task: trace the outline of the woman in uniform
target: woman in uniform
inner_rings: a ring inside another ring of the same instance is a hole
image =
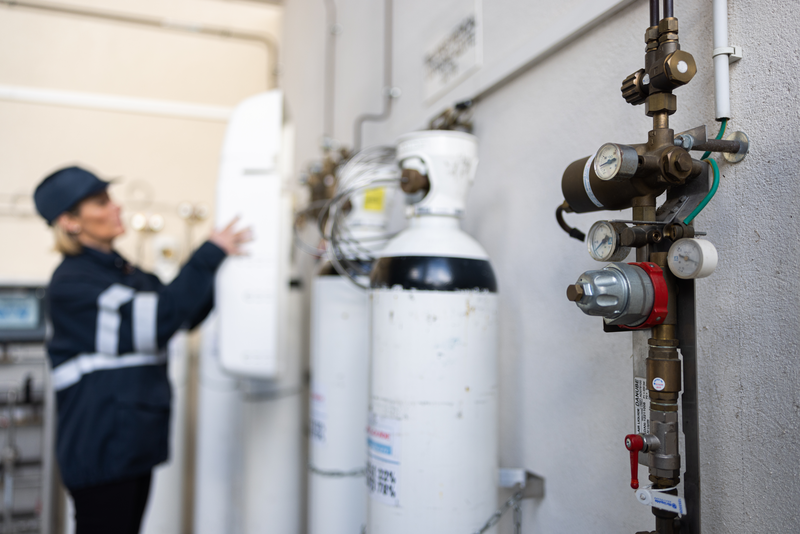
[[[154,275],[138,270],[113,250],[113,240],[124,232],[119,209],[106,192],[109,184],[83,168],[69,167],[56,172],[44,179],[33,194],[37,210],[54,230],[57,249],[65,255],[63,261],[54,272],[47,294],[53,334],[47,345],[52,367],[52,381],[57,397],[57,457],[63,481],[74,501],[78,534],[138,534],[148,496],[153,467],[168,460],[171,393],[167,372],[167,343],[179,329],[196,327],[212,309],[215,272],[227,255],[240,253],[240,246],[249,239],[247,231],[235,232],[232,224],[214,234],[195,252],[171,284],[165,286]]]

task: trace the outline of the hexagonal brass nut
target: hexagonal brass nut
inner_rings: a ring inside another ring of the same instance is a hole
[[[659,34],[668,33],[678,33],[679,29],[678,19],[674,17],[669,17],[661,20],[658,25],[658,30]]]
[[[583,298],[584,294],[583,288],[581,284],[576,284],[568,286],[566,293],[568,300],[575,302],[579,301]]]
[[[677,41],[678,39],[678,33],[669,32],[667,33],[661,34],[658,40],[658,43],[664,43],[668,41]]]
[[[692,171],[693,161],[688,152],[682,148],[678,147],[674,147],[667,150],[662,157],[662,163],[664,172],[664,176],[668,182],[675,184],[683,184]]]
[[[652,41],[657,41],[659,36],[658,27],[652,26],[647,29],[645,33],[645,43],[648,43]]]
[[[687,52],[680,50],[668,56],[664,63],[664,71],[668,79],[677,86],[684,85],[688,83],[697,74],[697,67],[693,56]]]
[[[676,96],[670,93],[656,93],[650,95],[645,102],[645,107],[646,115],[651,117],[658,112],[666,111],[670,114],[674,114],[677,109],[677,100]]]

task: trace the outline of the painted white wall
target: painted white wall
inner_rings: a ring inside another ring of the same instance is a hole
[[[34,213],[31,196],[35,187],[47,173],[74,162],[88,166],[105,177],[120,177],[109,191],[123,207],[123,221],[129,226],[127,234],[115,243],[122,254],[146,269],[154,268],[156,242],[165,239],[178,245],[178,254],[183,258],[206,237],[213,222],[214,195],[225,125],[219,118],[178,118],[118,109],[98,109],[52,102],[17,101],[8,97],[9,88],[29,87],[61,98],[100,94],[106,102],[176,101],[214,109],[229,109],[245,98],[264,90],[276,61],[261,44],[17,7],[0,6],[0,191],[0,245],[3,251],[0,273],[5,278],[47,278],[62,258],[52,250],[52,238],[46,224]],[[192,484],[185,463],[191,456],[193,437],[189,431],[193,419],[191,385],[194,356],[191,342],[177,351],[170,370],[175,394],[170,462],[158,468],[142,530],[149,534],[189,532],[184,508],[192,497]],[[280,38],[282,7],[257,2],[209,0],[59,0],[58,5],[225,27]],[[130,228],[131,216],[139,211],[162,215],[166,223],[159,236],[142,238]],[[210,216],[190,231],[177,213],[181,202],[210,207]],[[71,510],[65,522],[72,528]]]
[[[183,247],[188,232],[177,212],[178,203],[187,202],[212,207],[225,122],[218,119],[203,120],[11,100],[4,97],[8,88],[31,88],[73,98],[95,93],[113,99],[172,101],[228,110],[245,98],[264,90],[274,62],[262,44],[23,8],[0,6],[0,168],[0,232],[3,246],[15,252],[4,259],[0,271],[5,277],[48,277],[61,258],[52,249],[52,238],[46,225],[34,212],[30,197],[37,184],[53,170],[74,163],[85,165],[106,177],[119,177],[110,194],[123,205],[123,219],[127,226],[136,212],[157,213],[165,218],[163,234],[176,238]],[[281,7],[254,2],[210,0],[67,0],[57,5],[225,27],[280,37]],[[150,239],[140,248],[140,237],[131,229],[116,242],[122,255],[151,269],[154,258]],[[211,226],[213,215],[194,230],[193,247],[203,241]],[[15,205],[24,216],[9,216],[9,205]]]
[[[628,456],[621,441],[632,428],[631,342],[628,334],[603,334],[599,320],[585,316],[565,299],[564,290],[585,270],[596,267],[581,244],[568,238],[556,225],[553,212],[562,199],[559,179],[569,162],[594,152],[603,142],[643,142],[651,124],[642,107],[627,106],[618,91],[623,78],[642,66],[648,3],[639,1],[537,64],[534,68],[479,103],[474,118],[480,161],[463,226],[489,250],[500,284],[501,465],[526,467],[547,478],[547,496],[539,503],[524,503],[524,531],[619,533],[654,528],[649,508],[636,504],[628,485]],[[744,47],[745,59],[732,66],[733,129],[745,130],[753,141],[750,155],[738,166],[723,162],[721,190],[696,223],[720,249],[720,263],[715,275],[698,283],[698,336],[704,533],[717,534],[796,530],[800,522],[800,360],[800,315],[793,296],[800,290],[798,249],[800,174],[795,160],[800,142],[800,97],[795,83],[800,73],[800,9],[778,0],[731,2],[730,43]],[[296,168],[317,157],[322,132],[324,12],[323,0],[288,1],[285,14],[284,87],[297,129]],[[336,138],[350,146],[354,116],[381,109],[382,3],[375,0],[336,0],[342,33],[337,37]],[[387,143],[409,130],[424,127],[428,119],[463,94],[458,88],[431,104],[423,101],[422,56],[436,30],[436,11],[463,6],[463,0],[395,1],[394,83],[404,91],[389,122],[365,126],[365,144]],[[494,0],[483,4],[485,70],[553,28],[570,28],[562,16],[593,4],[587,0],[558,1]],[[711,2],[675,1],[683,48],[694,55],[700,71],[692,83],[676,92],[680,109],[671,122],[676,131],[707,123],[714,134]],[[585,230],[596,220],[618,214],[568,215],[568,220]]]

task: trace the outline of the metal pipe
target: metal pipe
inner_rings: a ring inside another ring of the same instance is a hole
[[[127,14],[109,11],[74,7],[61,4],[11,0],[0,0],[0,4],[12,8],[16,7],[91,18],[138,25],[159,29],[163,29],[260,43],[266,47],[269,58],[274,65],[269,74],[267,82],[268,90],[277,87],[277,72],[278,50],[277,40],[271,35],[252,32],[217,26],[210,26],[198,23]]]
[[[678,312],[679,318],[677,334],[683,363],[683,388],[681,400],[683,431],[685,438],[685,456],[684,495],[687,505],[687,514],[682,520],[690,534],[701,534],[701,494],[699,446],[699,427],[698,404],[696,336],[695,280],[677,280],[678,294]]]
[[[650,0],[649,4],[650,6],[650,26],[657,26],[660,19],[659,0]]]
[[[0,100],[53,105],[131,113],[137,113],[162,116],[227,122],[231,113],[231,109],[220,106],[201,105],[182,102],[168,101],[140,98],[124,97],[113,95],[12,86],[7,86],[0,84]]]
[[[713,0],[713,51],[716,121],[731,119],[730,102],[730,82],[729,67],[730,55],[724,51],[728,48],[728,0]]]
[[[335,83],[336,37],[338,33],[336,4],[334,0],[324,0],[326,12],[326,29],[327,31],[325,45],[325,70],[323,108],[323,145],[328,146],[334,135],[334,123]]]
[[[669,18],[674,17],[673,0],[663,0],[663,18]]]
[[[705,142],[692,146],[691,150],[696,151],[722,152],[727,153],[738,153],[741,149],[741,145],[740,141],[728,140],[722,140],[710,139]]]
[[[17,399],[17,391],[11,388],[7,393],[7,410],[6,443],[2,453],[3,481],[3,532],[13,532],[14,480],[15,482],[15,465],[18,459],[18,452],[16,447],[15,428],[15,407]]]
[[[392,60],[393,52],[392,48],[393,40],[393,0],[385,0],[384,9],[384,70],[383,81],[384,101],[383,110],[378,114],[363,114],[357,117],[354,122],[353,139],[353,149],[356,151],[360,150],[362,144],[363,126],[364,122],[377,122],[387,120],[391,114],[392,100],[398,96],[397,89],[392,86],[392,71],[393,67]]]

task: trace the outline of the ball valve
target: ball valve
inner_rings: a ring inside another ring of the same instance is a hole
[[[630,434],[625,437],[625,447],[630,453],[631,483],[631,488],[635,490],[639,489],[638,470],[638,454],[641,452],[648,452],[660,449],[660,442],[656,436],[645,434]]]
[[[599,270],[587,271],[580,276],[576,283],[567,288],[567,298],[576,303],[581,310],[588,315],[603,317],[606,325],[634,329],[650,328],[663,323],[667,315],[668,292],[661,268],[649,261],[639,263],[612,263]]]

